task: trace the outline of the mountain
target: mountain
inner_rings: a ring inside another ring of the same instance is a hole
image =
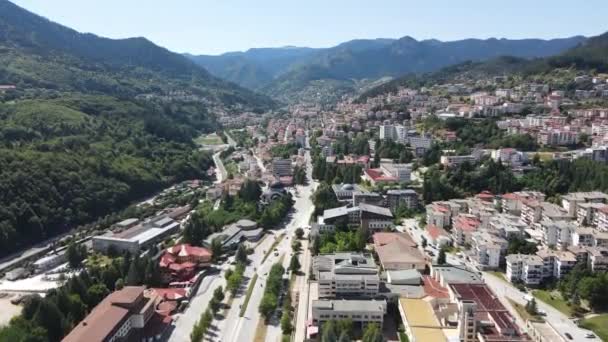
[[[484,61],[468,61],[443,68],[437,71],[423,74],[409,74],[398,78],[370,89],[360,95],[357,101],[363,101],[368,98],[396,91],[400,87],[416,87],[438,83],[455,82],[460,82],[466,79],[477,79],[485,77],[503,75],[516,75],[532,79],[539,78],[550,79],[554,82],[568,83],[573,79],[559,75],[559,80],[551,77],[555,70],[559,68],[566,69],[573,73],[588,72],[592,70],[599,72],[608,72],[608,32],[604,34],[586,39],[572,47],[552,56],[537,58],[526,58],[507,56],[494,58]]]
[[[78,32],[31,13],[5,0],[0,0],[0,86],[0,121],[0,252],[1,256],[80,226],[104,228],[121,217],[120,212],[136,200],[148,196],[173,183],[188,179],[203,179],[212,162],[210,154],[199,151],[192,140],[201,133],[218,129],[215,114],[246,110],[261,111],[276,105],[271,99],[215,77],[182,55],[173,53],[143,38],[114,40]],[[139,211],[130,210],[130,215],[140,215]]]
[[[116,40],[99,37],[93,34],[84,34],[55,23],[27,11],[6,0],[0,0],[0,83],[18,84],[22,86],[81,91],[92,91],[119,96],[133,96],[144,93],[159,93],[177,90],[185,90],[205,98],[211,103],[226,105],[242,105],[252,107],[266,107],[274,104],[269,99],[215,77],[185,57],[158,46],[144,38],[133,38]]]
[[[301,97],[302,93],[314,92],[318,84],[334,84],[354,90],[358,87],[356,81],[399,76],[410,73],[421,73],[434,71],[446,66],[461,63],[465,61],[481,61],[507,55],[524,58],[551,56],[562,52],[584,41],[584,37],[578,36],[569,38],[548,40],[534,39],[511,40],[505,39],[469,39],[446,42],[435,40],[419,41],[407,36],[399,39],[354,40],[326,49],[310,49],[303,53],[285,60],[270,72],[268,68],[276,65],[272,58],[254,60],[248,57],[248,53],[232,53],[213,57],[213,63],[209,62],[209,56],[190,57],[198,63],[206,67],[215,75],[254,89],[262,90],[266,94],[287,102]]]
[[[250,49],[244,52],[230,52],[218,56],[202,55],[197,56],[186,54],[185,56],[206,69],[210,71],[213,75],[251,89],[258,89],[266,85],[292,65],[314,53],[317,49],[294,47],[285,47],[281,48],[266,48]]]

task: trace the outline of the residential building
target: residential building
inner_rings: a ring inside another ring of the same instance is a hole
[[[568,251],[556,251],[548,249],[542,249],[537,251],[536,255],[540,257],[543,261],[543,279],[552,277],[558,279],[559,279],[566,275],[574,266],[577,261],[576,256],[572,253]]]
[[[292,163],[291,159],[274,158],[272,162],[272,168],[273,174],[277,177],[281,177],[292,176]]]
[[[449,246],[452,244],[452,240],[451,236],[445,229],[432,225],[427,225],[426,230],[425,239],[426,237],[428,243],[438,249],[444,246]]]
[[[506,257],[506,277],[511,283],[522,282],[527,285],[532,286],[540,284],[543,278],[543,268],[544,264],[543,259],[536,255],[511,254]]]
[[[564,221],[556,221],[543,219],[540,223],[541,228],[543,232],[543,244],[547,246],[551,246],[556,247],[559,249],[564,249],[572,243],[572,234],[577,230],[577,225],[572,222]]]
[[[418,205],[418,196],[415,190],[411,189],[404,189],[400,190],[392,189],[387,191],[386,200],[389,207],[393,213],[400,207],[405,207],[409,209],[415,209]]]
[[[479,159],[478,156],[474,155],[442,155],[440,158],[440,164],[445,166],[448,167],[455,167],[461,165],[465,163],[475,164]]]
[[[463,246],[471,243],[471,236],[473,232],[475,232],[481,223],[475,215],[467,214],[460,214],[453,219],[452,228],[452,234],[454,243],[458,246]]]
[[[604,247],[587,247],[588,255],[588,264],[592,272],[608,271],[608,248]]]
[[[395,178],[399,183],[410,182],[411,180],[412,164],[383,163],[381,163],[380,168],[383,172],[383,173]]]
[[[507,240],[497,235],[489,233],[486,229],[482,231],[476,231],[471,234],[470,242],[472,254],[471,258],[476,265],[482,270],[489,269],[497,269],[503,262],[508,246]]]

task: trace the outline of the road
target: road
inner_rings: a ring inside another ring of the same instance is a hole
[[[236,148],[237,146],[237,144],[235,140],[229,135],[227,131],[224,131],[224,135],[226,136],[228,142],[228,146],[229,145]]]
[[[307,186],[298,186],[298,194],[295,198],[294,209],[284,228],[276,231],[275,236],[285,233],[284,237],[277,247],[278,255],[272,253],[265,262],[262,262],[263,256],[269,249],[274,242],[274,238],[268,238],[259,246],[255,250],[249,257],[251,261],[244,274],[250,279],[255,272],[259,275],[243,317],[239,317],[240,308],[245,298],[245,293],[235,299],[231,308],[224,319],[219,324],[221,341],[230,342],[251,341],[255,335],[260,317],[258,310],[263,294],[267,278],[267,274],[274,263],[278,261],[280,257],[284,255],[283,265],[288,266],[291,255],[291,244],[295,229],[308,225],[310,216],[314,209],[310,196],[316,187],[316,182],[312,182]],[[281,332],[278,321],[268,326],[266,341],[281,341]],[[311,175],[310,155],[307,153],[308,164],[307,173]]]
[[[183,313],[176,315],[177,320],[174,324],[175,327],[172,331],[168,339],[169,342],[181,342],[190,340],[190,334],[195,324],[200,318],[202,314],[207,308],[210,301],[213,295],[213,291],[218,287],[221,286],[225,288],[226,282],[223,274],[216,274],[205,277],[202,281],[195,296],[194,296],[189,305]]]
[[[584,341],[588,340],[585,335],[591,331],[580,328],[570,319],[565,315],[551,306],[539,300],[537,300],[538,309],[546,312],[545,320],[550,323],[553,327],[566,341],[570,341],[570,339],[566,338],[565,333],[569,333],[572,337],[574,341]],[[522,292],[507,282],[493,275],[484,272],[484,280],[487,284],[499,298],[503,298],[507,297],[522,305],[527,304],[523,297],[527,293]]]
[[[310,287],[308,282],[312,258],[311,253],[308,247],[308,242],[307,240],[308,232],[306,232],[303,244],[303,252],[300,256],[301,270],[303,274],[297,276],[292,298],[295,302],[296,297],[295,293],[299,293],[299,297],[297,309],[295,316],[295,342],[303,342],[306,338],[306,325],[308,309]]]
[[[216,153],[213,156],[213,160],[215,164],[216,168],[216,173],[217,179],[214,183],[222,183],[227,177],[227,172],[220,157],[221,151]]]

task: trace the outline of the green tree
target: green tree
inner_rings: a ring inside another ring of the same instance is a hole
[[[333,320],[331,320],[324,323],[323,322],[322,328],[321,341],[324,342],[337,342],[338,337],[338,333],[336,325],[336,322]]]
[[[362,342],[381,342],[383,341],[382,332],[378,325],[375,323],[371,323],[366,326],[366,327],[363,334]]]
[[[224,300],[225,296],[222,288],[221,286],[215,289],[213,294],[213,298],[220,302]]]
[[[97,283],[90,286],[87,291],[87,297],[88,301],[87,303],[90,308],[94,307],[104,299],[110,292],[106,285],[102,283]]]
[[[244,244],[240,244],[238,248],[235,256],[235,260],[240,263],[246,264],[248,259],[246,246]]]
[[[531,299],[531,300],[526,303],[525,308],[528,313],[533,316],[538,314],[538,311],[537,304],[534,298]]]
[[[223,245],[221,237],[217,237],[212,240],[211,244],[211,248],[212,256],[213,260],[216,261],[220,259],[223,253]]]
[[[302,228],[297,228],[295,231],[295,235],[297,239],[302,239],[304,235],[305,232],[304,231]]]
[[[291,258],[289,268],[292,272],[297,272],[299,271],[301,267],[297,254],[293,254]]]
[[[289,311],[285,310],[282,315],[280,323],[281,323],[281,327],[283,334],[291,334],[293,328],[292,323],[291,315],[290,315]]]
[[[53,302],[43,300],[38,307],[38,309],[33,318],[34,322],[46,330],[51,341],[59,341],[64,335],[66,329],[64,316]]]
[[[82,262],[86,257],[87,253],[85,245],[78,244],[72,241],[69,245],[66,251],[67,258],[69,266],[74,269],[82,267]]]
[[[437,264],[440,265],[445,265],[446,263],[446,252],[445,248],[441,248],[438,255],[437,260]]]

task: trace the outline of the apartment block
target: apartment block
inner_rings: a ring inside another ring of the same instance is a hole
[[[506,257],[506,277],[511,283],[520,281],[527,285],[539,285],[543,278],[543,273],[544,261],[538,256],[534,255],[512,254]]]
[[[341,320],[350,319],[352,322],[362,324],[377,323],[381,328],[383,324],[383,319],[387,309],[387,304],[385,300],[312,300],[312,320],[314,325],[319,326],[328,321],[333,320]]]

